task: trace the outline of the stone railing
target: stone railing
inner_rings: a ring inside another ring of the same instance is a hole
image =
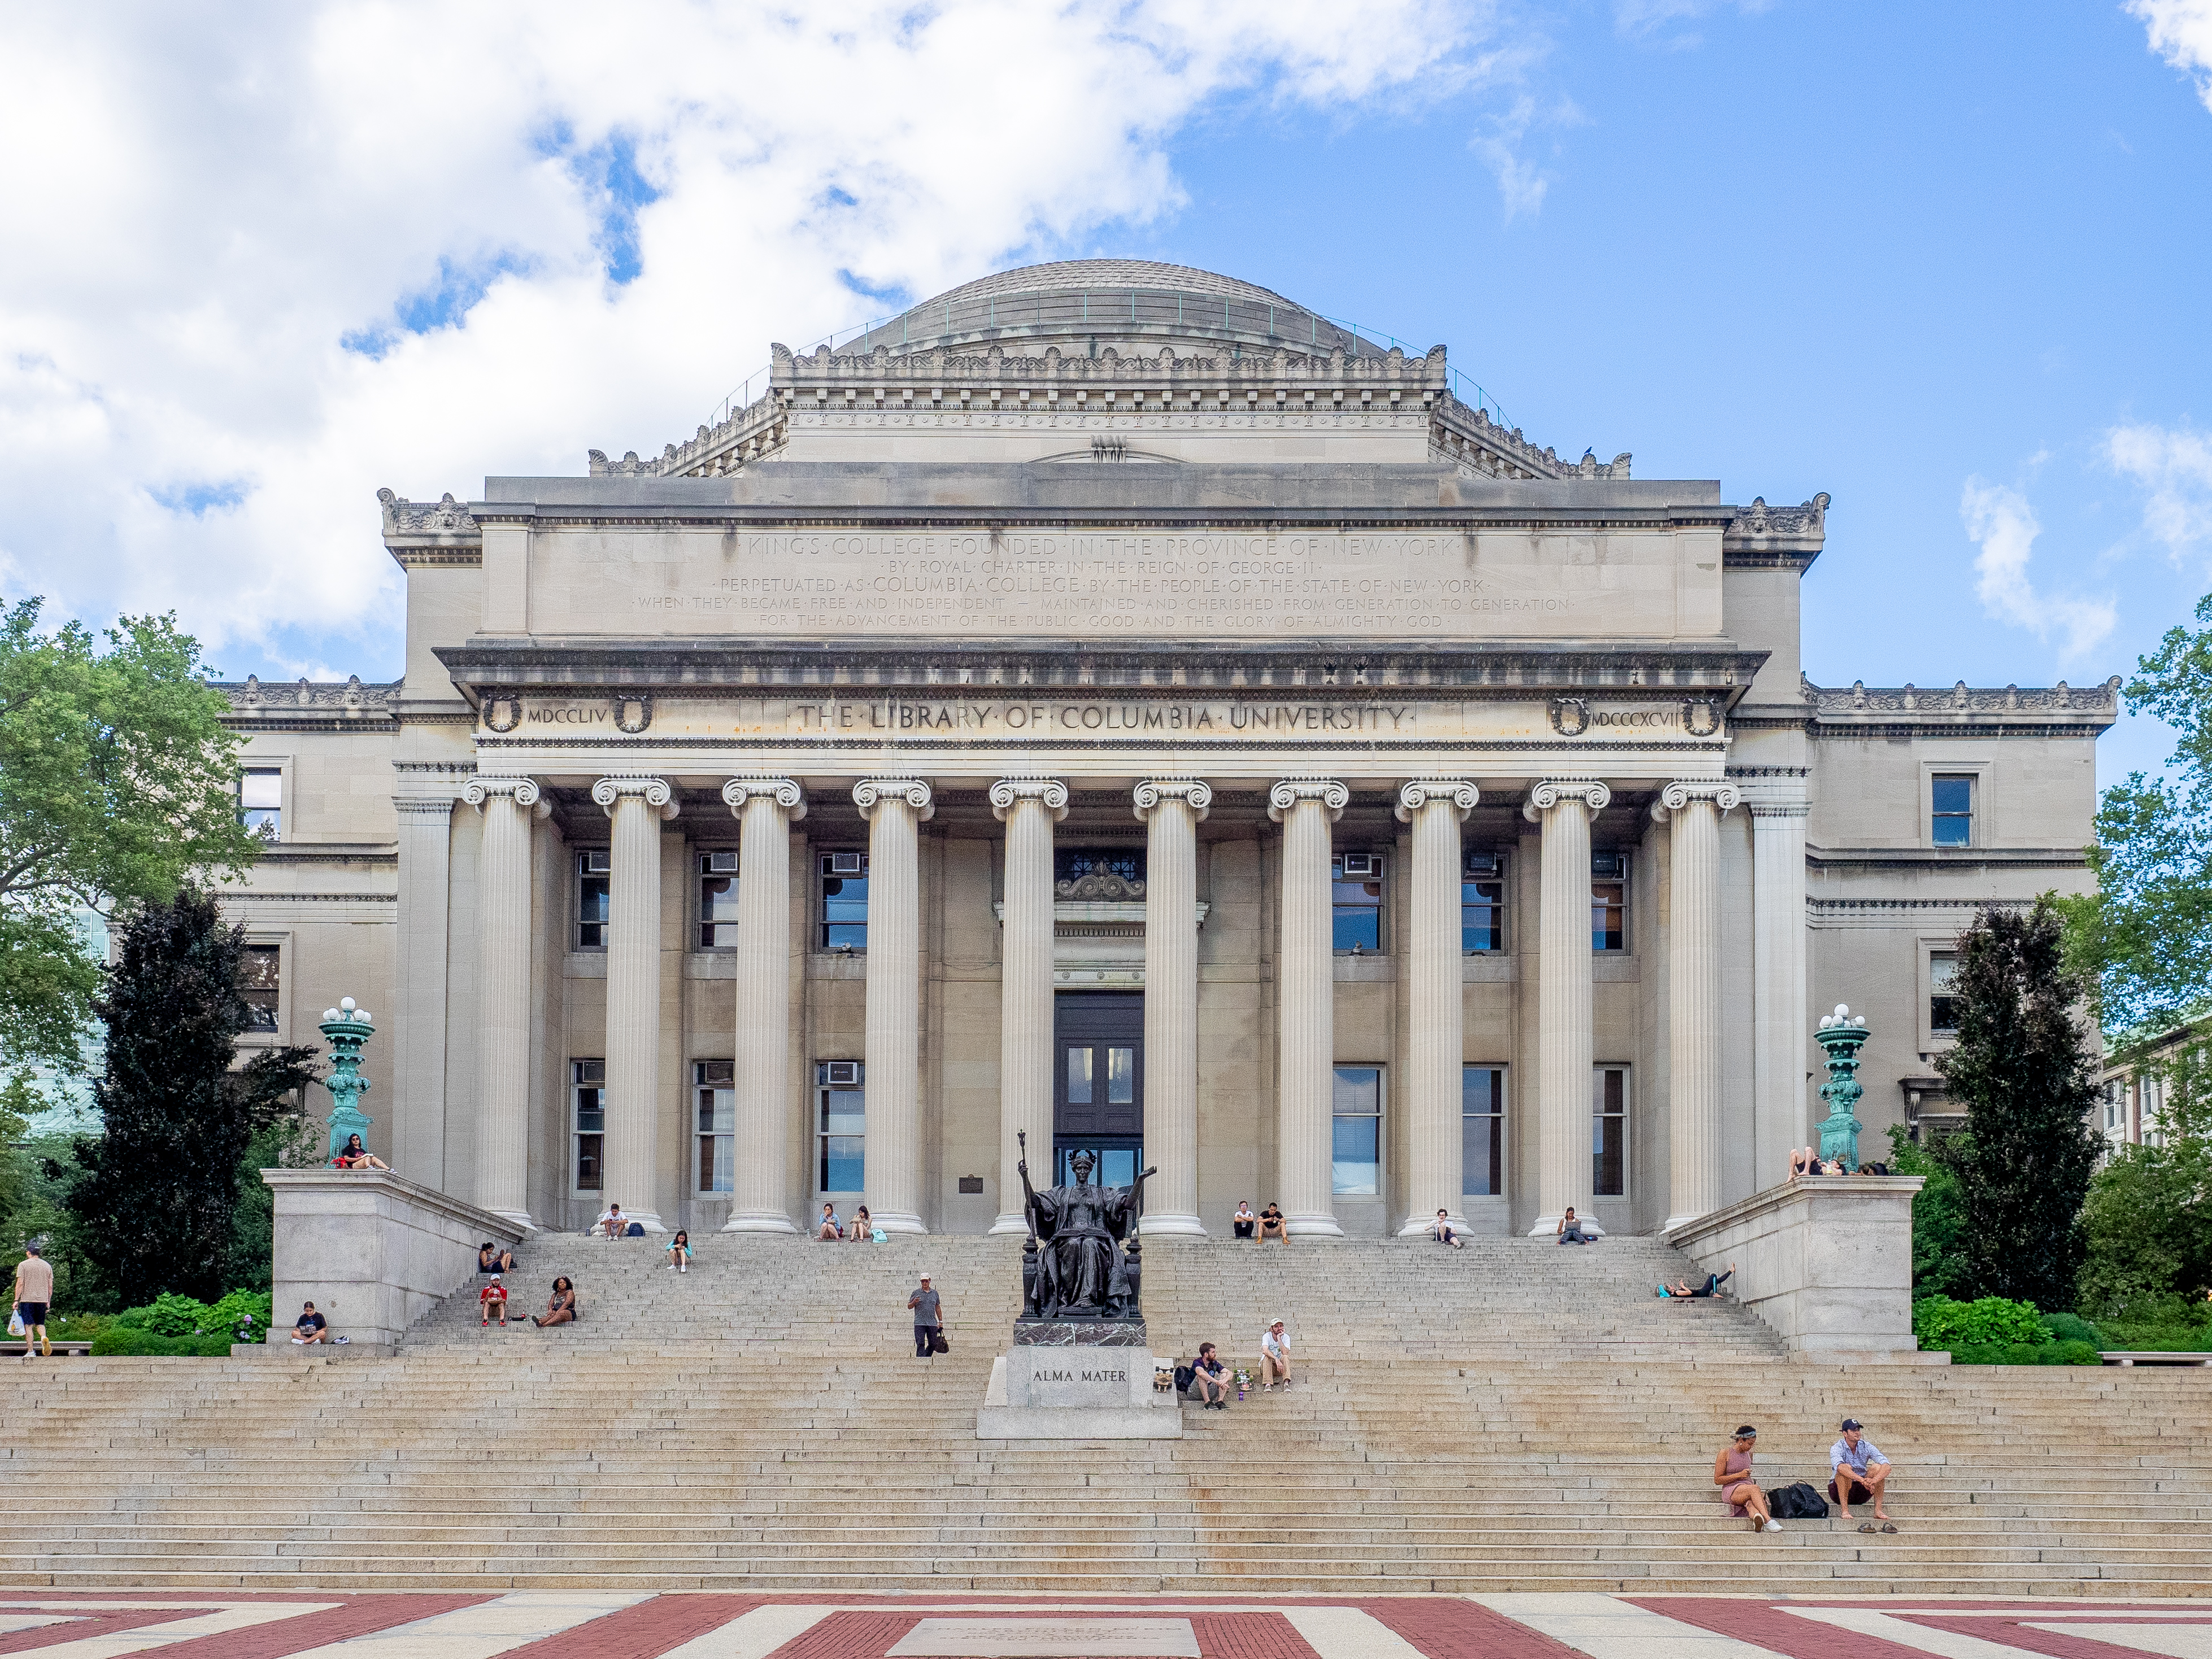
[[[332,1334],[347,1335],[354,1347],[390,1347],[416,1318],[473,1277],[478,1248],[485,1239],[514,1245],[526,1231],[516,1224],[390,1171],[266,1169],[260,1175],[274,1194],[272,1345],[285,1346],[303,1301],[313,1300]]]
[[[1911,1327],[1911,1203],[1921,1177],[1860,1176],[1806,1177],[1764,1191],[1669,1231],[1663,1237],[1706,1273],[1735,1272],[1729,1290],[1778,1332],[1792,1357],[1942,1364],[1948,1356],[1919,1353]]]

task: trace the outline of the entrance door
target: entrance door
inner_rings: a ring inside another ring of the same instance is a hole
[[[1096,1165],[1092,1179],[1104,1185],[1129,1185],[1142,1165],[1143,1105],[1143,993],[1060,993],[1055,996],[1054,1182],[1072,1182],[1071,1160],[1078,1149],[1091,1152]]]

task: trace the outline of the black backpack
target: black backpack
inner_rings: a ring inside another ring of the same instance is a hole
[[[1771,1513],[1776,1520],[1826,1519],[1829,1512],[1826,1501],[1811,1484],[1798,1482],[1776,1488],[1768,1493]]]

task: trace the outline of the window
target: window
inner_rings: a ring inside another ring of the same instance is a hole
[[[1383,856],[1380,854],[1346,852],[1332,859],[1332,882],[1334,951],[1355,954],[1376,952],[1381,949],[1381,926],[1383,890]]]
[[[738,854],[732,850],[699,853],[699,925],[698,945],[701,949],[728,948],[737,945]]]
[[[573,1166],[574,1190],[579,1193],[599,1193],[602,1188],[605,1068],[604,1058],[571,1060]]]
[[[1594,1069],[1593,1108],[1593,1196],[1625,1197],[1626,1188],[1628,1067],[1601,1065]]]
[[[248,1020],[246,1029],[248,1033],[276,1033],[279,1028],[279,1006],[281,987],[281,946],[249,945],[241,950],[237,971],[237,985],[248,1009]]]
[[[1133,1048],[1123,1047],[1069,1047],[1065,1051],[1067,1067],[1067,1103],[1071,1105],[1112,1104],[1128,1105],[1134,1104],[1135,1072]],[[1102,1080],[1097,1075],[1096,1056],[1102,1052],[1106,1055],[1105,1075]]]
[[[822,853],[819,866],[823,899],[821,944],[824,950],[855,951],[866,949],[868,882],[868,855],[862,851]]]
[[[2116,1079],[2106,1084],[2104,1093],[2103,1109],[2103,1128],[2109,1132],[2119,1127],[2123,1121],[2122,1096],[2122,1085]]]
[[[1054,883],[1061,897],[1109,897],[1127,896],[1114,892],[1117,885],[1124,890],[1137,886],[1146,880],[1146,853],[1143,847],[1060,848],[1055,852]],[[1087,882],[1088,887],[1080,894],[1072,890]]]
[[[1626,908],[1627,893],[1628,859],[1626,853],[1601,853],[1593,855],[1591,910],[1592,950],[1597,952],[1620,952],[1626,951]]]
[[[733,1060],[708,1060],[693,1062],[698,1158],[696,1190],[702,1194],[723,1194],[733,1192],[735,1098]]]
[[[1464,860],[1462,894],[1462,947],[1463,954],[1486,954],[1505,951],[1504,859],[1495,853],[1468,853]]]
[[[576,948],[589,950],[606,948],[607,929],[610,906],[611,853],[608,848],[584,848],[578,852],[577,925]]]
[[[818,1061],[816,1067],[819,1190],[825,1193],[865,1193],[865,1134],[864,1063],[857,1060]]]
[[[1929,957],[1929,1024],[1931,1034],[1954,1035],[1957,1028],[1954,987],[1956,966],[1955,954],[1949,952],[1936,952]]]
[[[1504,1192],[1504,1115],[1505,1073],[1504,1067],[1469,1065],[1462,1068],[1462,1196],[1501,1196]]]
[[[1967,847],[1972,844],[1974,779],[1973,775],[1934,775],[1931,788],[1931,840],[1936,847]]]
[[[1333,1192],[1338,1194],[1370,1195],[1380,1194],[1380,1127],[1383,1072],[1380,1066],[1340,1066],[1334,1068],[1332,1164]]]
[[[241,823],[251,832],[270,842],[280,839],[282,811],[282,771],[276,769],[246,769],[241,773],[239,794]]]

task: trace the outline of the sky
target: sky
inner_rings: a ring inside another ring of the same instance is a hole
[[[1729,501],[1832,499],[1826,550],[1805,580],[1805,665],[1822,684],[2093,684],[2132,666],[2212,588],[2212,0],[1948,0],[1940,6],[1794,0],[1316,0],[810,1],[809,5],[357,3],[5,9],[0,19],[0,597],[44,596],[54,617],[176,611],[225,677],[394,678],[401,663],[401,577],[381,548],[374,492],[471,497],[488,473],[581,473],[587,447],[650,453],[689,434],[783,342],[800,347],[997,268],[1067,257],[1147,257],[1231,273],[1422,350],[1435,341],[1539,447],[1633,454],[1637,477],[1718,478]],[[2163,759],[2165,728],[2130,716],[2100,746],[2106,782]]]

